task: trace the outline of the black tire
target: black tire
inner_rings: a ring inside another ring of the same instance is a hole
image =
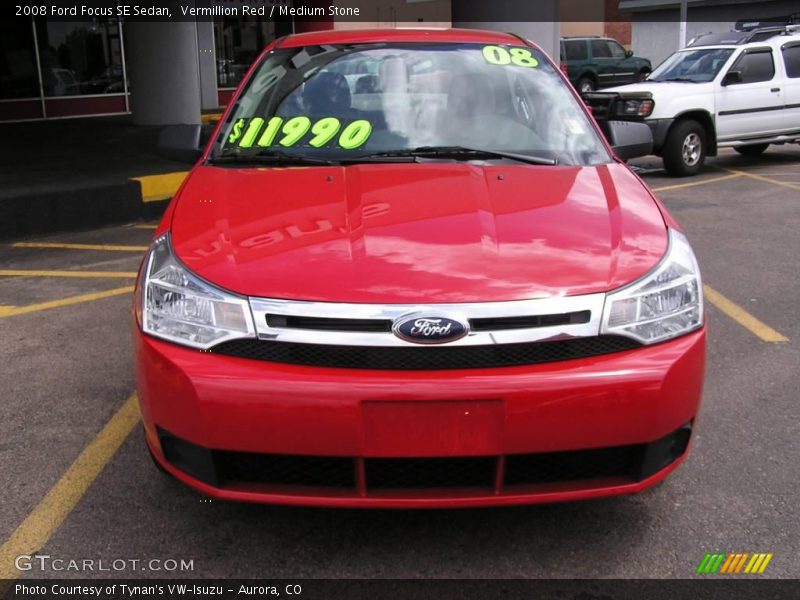
[[[761,154],[766,151],[769,146],[768,142],[761,144],[757,144],[742,146],[734,147],[734,150],[743,155],[748,156],[756,156]]]
[[[643,70],[639,72],[637,79],[638,83],[643,81],[650,75],[651,71],[646,69],[643,69]]]
[[[702,168],[706,157],[707,141],[707,133],[703,125],[696,121],[689,119],[678,122],[670,129],[662,149],[662,157],[664,166],[667,173],[672,176],[683,177],[697,174]]]
[[[579,93],[591,92],[596,90],[597,88],[596,82],[590,77],[582,77],[577,81],[576,88]]]

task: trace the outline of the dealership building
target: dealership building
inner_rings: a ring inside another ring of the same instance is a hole
[[[560,33],[574,34],[576,27],[621,38],[613,27],[595,27],[604,21],[612,25],[623,15],[633,22],[633,49],[657,62],[678,47],[676,22],[679,0],[491,0],[215,0],[197,0],[190,6],[214,8],[211,15],[180,16],[180,3],[172,3],[172,21],[140,20],[114,16],[74,17],[22,16],[0,21],[0,122],[131,113],[134,123],[155,125],[198,122],[203,111],[212,111],[227,104],[250,64],[271,41],[289,33],[329,29],[412,26],[462,27],[508,31],[533,40],[558,61]],[[756,4],[733,0],[688,0],[690,12],[703,18],[690,25],[690,34],[729,28],[738,18],[784,14],[797,0],[764,0]],[[359,7],[359,19],[317,13],[311,18],[291,15],[316,6],[325,12],[330,5]],[[242,10],[248,4],[261,10]],[[630,23],[624,35],[630,38]]]

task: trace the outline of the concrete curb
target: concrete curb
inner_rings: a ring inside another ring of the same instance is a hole
[[[161,199],[143,202],[142,187],[138,181],[127,181],[123,183],[84,187],[78,187],[0,198],[0,240],[14,239],[50,233],[76,231],[124,223],[145,219],[150,220],[157,219],[164,211],[172,194],[164,195]]]

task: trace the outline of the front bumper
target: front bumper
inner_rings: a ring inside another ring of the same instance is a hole
[[[155,459],[172,475],[208,496],[233,500],[326,506],[447,507],[552,502],[639,492],[667,476],[686,455],[691,425],[697,414],[702,389],[705,349],[705,330],[664,343],[602,356],[537,365],[491,369],[395,372],[297,366],[207,354],[157,340],[134,332],[139,396],[148,445]]]

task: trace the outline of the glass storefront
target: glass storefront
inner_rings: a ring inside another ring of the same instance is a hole
[[[29,23],[22,21],[0,21],[0,99],[31,98],[38,98],[40,93],[37,72],[32,29]]]
[[[43,109],[35,49],[33,28],[30,22],[20,21],[0,21],[0,120],[41,118]]]
[[[130,84],[126,81],[124,28],[116,18],[102,18],[68,22],[37,17],[30,20],[0,21],[0,121],[129,113]],[[214,46],[219,106],[225,105],[253,62],[264,48],[278,37],[292,33],[292,19],[263,21],[255,17],[218,18],[213,21]]]
[[[124,93],[120,27],[115,18],[73,22],[51,21],[44,19],[36,19],[36,34],[38,45],[44,95],[50,97]]]
[[[58,117],[126,113],[129,107],[125,77],[122,29],[116,18],[65,22],[36,18],[31,20],[0,21],[0,121],[49,118]]]

